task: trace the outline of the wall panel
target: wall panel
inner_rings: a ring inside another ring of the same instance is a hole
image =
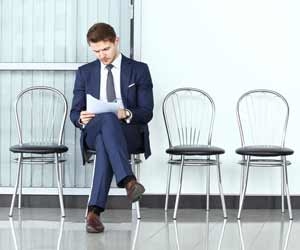
[[[15,182],[17,167],[13,161],[14,155],[9,152],[9,146],[18,142],[14,112],[14,102],[18,93],[27,87],[38,85],[52,86],[59,89],[66,95],[70,109],[76,68],[69,70],[54,71],[49,69],[41,70],[32,69],[24,71],[16,70],[12,64],[11,69],[1,70],[1,64],[11,63],[58,63],[66,67],[71,63],[85,63],[96,59],[89,50],[86,40],[87,29],[95,22],[108,22],[114,26],[118,35],[122,35],[120,48],[125,55],[129,56],[130,36],[129,1],[119,0],[75,0],[0,0],[0,114],[2,118],[0,122],[0,194],[3,187],[12,187]],[[90,186],[90,182],[92,167],[83,167],[80,151],[79,142],[80,131],[75,129],[68,116],[65,128],[64,140],[69,149],[65,156],[67,160],[65,164],[64,179],[64,186],[71,188],[76,187],[81,188]],[[56,187],[56,181],[54,177],[54,168],[50,165],[37,166],[25,165],[23,172],[23,187]],[[31,132],[30,121],[35,117],[26,117],[26,110],[30,108],[30,103],[23,103],[22,108],[24,115],[22,119],[22,124],[30,134]]]

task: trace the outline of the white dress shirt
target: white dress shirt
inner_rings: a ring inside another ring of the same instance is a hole
[[[121,108],[124,108],[121,95],[121,84],[120,80],[121,68],[121,63],[122,55],[120,52],[119,54],[111,64],[113,65],[112,69],[111,69],[114,81],[114,85],[117,101],[121,106]],[[104,64],[100,61],[101,63],[101,70],[100,89],[100,100],[105,101],[107,101],[106,92],[106,85],[108,70],[106,69],[106,65]]]

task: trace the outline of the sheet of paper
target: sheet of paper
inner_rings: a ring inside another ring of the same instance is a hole
[[[121,106],[119,103],[115,103],[113,102],[109,103],[99,100],[95,98],[89,94],[88,93],[86,97],[87,105],[87,111],[93,113],[97,114],[107,112],[111,112],[116,113],[117,111]]]

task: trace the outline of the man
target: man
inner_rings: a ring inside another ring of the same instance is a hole
[[[103,23],[95,23],[87,32],[87,42],[98,59],[79,68],[76,75],[70,119],[76,127],[81,128],[81,147],[84,165],[89,157],[87,150],[91,149],[96,151],[96,160],[90,198],[88,204],[88,213],[86,221],[86,232],[96,233],[103,232],[104,227],[100,220],[100,213],[104,211],[113,175],[115,175],[118,187],[126,188],[128,198],[132,202],[139,200],[145,190],[142,184],[138,183],[131,169],[129,158],[131,152],[144,152],[146,159],[150,154],[149,134],[147,123],[152,119],[153,111],[153,97],[151,76],[147,65],[128,58],[121,54],[118,49],[119,39],[110,25]],[[106,102],[114,102],[119,99],[120,108],[115,113],[109,112],[97,114],[86,111],[86,98],[87,94]]]

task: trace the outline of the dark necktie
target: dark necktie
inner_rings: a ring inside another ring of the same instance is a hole
[[[106,86],[106,90],[107,100],[108,102],[112,102],[116,100],[116,95],[115,91],[114,84],[113,76],[111,70],[113,66],[114,65],[110,64],[106,66],[107,71],[108,70]]]

